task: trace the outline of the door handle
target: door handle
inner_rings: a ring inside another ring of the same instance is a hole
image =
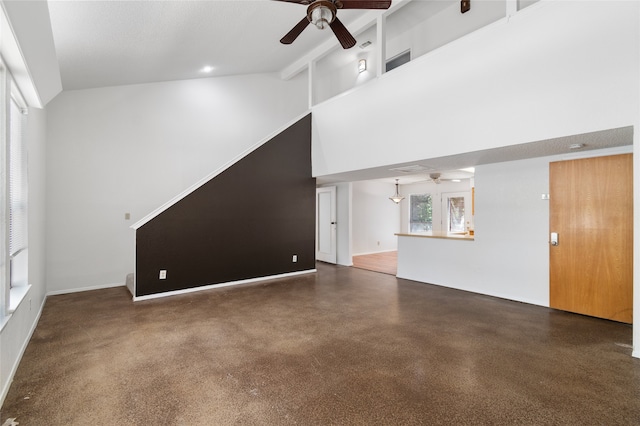
[[[559,244],[558,233],[552,232],[550,235],[550,244],[553,246],[558,246]]]
[[[334,225],[338,222],[331,222],[332,225]]]

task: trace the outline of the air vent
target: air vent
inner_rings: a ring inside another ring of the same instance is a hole
[[[408,166],[403,166],[395,168],[389,169],[391,171],[403,173],[417,173],[429,170],[433,170],[435,169],[424,166],[420,165],[410,165]]]
[[[406,63],[410,62],[411,58],[411,53],[409,49],[391,58],[386,61],[386,67],[385,72],[388,72]]]

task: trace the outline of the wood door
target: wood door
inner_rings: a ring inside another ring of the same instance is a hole
[[[316,256],[317,260],[335,264],[337,261],[337,247],[336,236],[337,232],[336,223],[336,186],[316,188]]]
[[[633,225],[632,154],[610,156],[550,163],[550,232],[558,234],[558,245],[550,245],[550,307],[558,309],[628,323],[632,323]]]

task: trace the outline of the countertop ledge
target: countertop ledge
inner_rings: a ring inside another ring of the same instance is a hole
[[[446,239],[459,240],[470,241],[474,241],[474,236],[466,234],[457,234],[435,233],[428,234],[406,233],[396,233],[395,236],[407,237],[430,238]]]

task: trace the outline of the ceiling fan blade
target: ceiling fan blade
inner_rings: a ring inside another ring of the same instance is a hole
[[[291,44],[302,32],[310,23],[306,16],[301,21],[292,28],[280,41],[283,44]]]
[[[351,34],[337,17],[336,17],[330,25],[330,27],[338,39],[340,43],[344,49],[348,49],[355,46],[356,42],[355,38]]]
[[[337,3],[343,4],[337,9],[387,9],[391,6],[392,0],[342,0]]]
[[[276,1],[287,2],[300,4],[304,5],[308,5],[314,0],[273,0]]]

